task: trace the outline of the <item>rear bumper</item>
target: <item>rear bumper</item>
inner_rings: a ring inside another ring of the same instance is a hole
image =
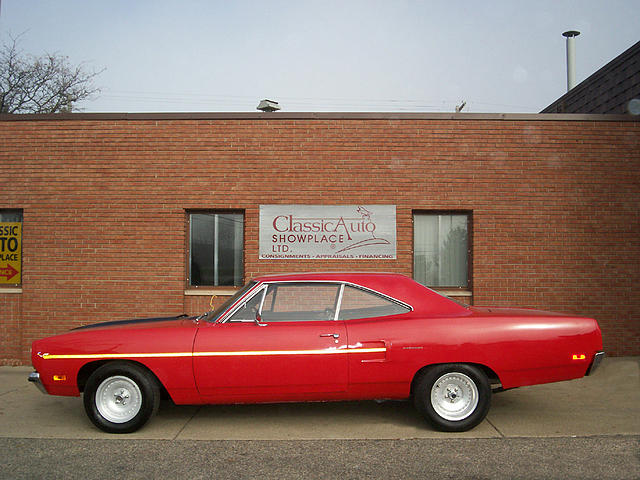
[[[40,379],[40,376],[38,372],[31,372],[28,377],[28,381],[35,384],[38,389],[44,394],[48,394],[48,393],[44,387]]]
[[[605,352],[604,351],[600,351],[595,354],[592,362],[587,371],[586,375],[592,375],[601,363],[605,356]]]

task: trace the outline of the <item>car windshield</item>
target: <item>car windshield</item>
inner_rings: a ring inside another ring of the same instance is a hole
[[[206,314],[204,318],[205,321],[214,322],[234,303],[241,297],[249,290],[255,286],[257,282],[251,281],[242,288],[236,292],[233,296],[228,299],[216,309]]]

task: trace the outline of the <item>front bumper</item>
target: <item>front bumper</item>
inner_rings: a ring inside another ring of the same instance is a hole
[[[40,379],[40,376],[38,372],[31,372],[28,377],[28,381],[35,384],[38,389],[44,394],[48,394],[48,393],[44,387]]]
[[[605,352],[603,351],[598,351],[594,356],[593,360],[586,373],[587,376],[593,374],[598,367],[601,363],[605,356]]]

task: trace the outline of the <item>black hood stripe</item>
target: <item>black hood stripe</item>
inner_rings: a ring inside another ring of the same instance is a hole
[[[138,319],[124,320],[104,322],[98,323],[77,327],[71,330],[76,330],[96,328],[114,326],[118,326],[135,324],[150,323],[167,321],[174,320],[182,318],[188,318],[188,315],[182,314],[177,316],[171,317],[164,317],[150,318]]]

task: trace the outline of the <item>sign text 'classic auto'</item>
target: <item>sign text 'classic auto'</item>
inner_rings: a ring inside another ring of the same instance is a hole
[[[299,205],[260,205],[260,259],[396,259],[396,210],[394,205],[365,205],[343,206]]]

